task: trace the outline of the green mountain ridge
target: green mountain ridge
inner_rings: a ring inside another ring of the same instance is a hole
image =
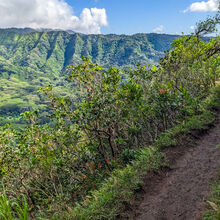
[[[65,77],[69,65],[80,63],[82,56],[89,58],[92,62],[100,64],[106,67],[111,66],[115,66],[123,68],[128,68],[133,67],[138,63],[145,65],[157,64],[159,58],[164,55],[164,51],[169,49],[172,42],[178,37],[177,35],[153,34],[118,35],[113,34],[105,35],[87,35],[76,33],[69,33],[65,31],[40,31],[27,28],[23,29],[11,28],[7,29],[0,29],[0,114],[19,113],[32,107],[44,107],[43,101],[40,96],[35,91],[44,85],[50,84],[54,85],[56,89],[61,95],[65,95],[69,94],[69,89],[66,84]]]

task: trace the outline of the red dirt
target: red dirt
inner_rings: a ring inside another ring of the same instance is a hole
[[[185,150],[175,149],[167,149],[166,153],[169,159],[174,159],[171,162],[171,169],[162,170],[157,174],[152,174],[145,178],[146,183],[142,191],[139,196],[139,201],[142,197],[142,202],[136,202],[140,204],[135,211],[131,211],[130,219],[145,220],[200,220],[207,206],[206,200],[210,193],[210,183],[216,180],[218,174],[218,170],[220,166],[220,150],[216,146],[220,144],[220,115],[219,117],[216,126],[209,130],[207,134],[200,134],[200,139],[195,147],[191,148],[184,147]],[[169,154],[173,151],[173,155]]]

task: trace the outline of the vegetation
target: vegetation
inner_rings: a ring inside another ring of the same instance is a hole
[[[0,193],[0,219],[114,219],[129,201],[134,191],[139,188],[142,183],[142,177],[147,171],[156,170],[161,166],[166,165],[166,159],[159,149],[178,144],[180,135],[186,135],[196,129],[202,130],[215,120],[215,111],[220,109],[220,87],[215,84],[220,78],[220,36],[204,41],[198,33],[176,39],[157,66],[151,65],[144,66],[140,64],[135,67],[128,68],[131,60],[135,62],[137,57],[142,57],[142,51],[149,52],[155,52],[159,49],[149,36],[142,34],[130,37],[111,35],[105,36],[99,35],[89,36],[77,34],[71,35],[65,32],[38,32],[28,29],[17,31],[12,29],[0,31],[0,41],[1,49],[0,60],[2,91],[0,110],[7,113],[7,120],[11,120],[11,116],[16,112],[20,112],[31,107],[39,107],[39,110],[30,109],[11,121],[23,120],[23,126],[19,130],[8,124],[0,127]],[[60,78],[60,72],[65,73],[66,66],[73,63],[68,69],[67,81],[64,76]],[[114,67],[109,67],[113,61],[113,57],[117,60]],[[79,63],[79,55],[87,56]],[[210,22],[200,23],[202,27],[206,27]],[[41,111],[46,107],[50,109],[46,113]],[[93,64],[94,56],[96,62],[104,65]],[[6,115],[1,118],[4,125]],[[31,93],[38,89],[40,94]],[[127,68],[119,69],[117,64]],[[166,43],[159,45],[164,49]],[[12,90],[10,82],[16,90]],[[30,104],[23,105],[25,101]],[[44,84],[48,85],[39,89]],[[214,30],[212,24],[210,30]]]
[[[163,165],[163,154],[159,153],[157,148],[145,148],[140,151],[135,161],[128,165],[123,169],[119,169],[114,171],[111,175],[111,177],[106,180],[98,190],[92,191],[91,195],[87,196],[82,203],[77,203],[73,211],[66,215],[67,220],[71,218],[81,219],[113,219],[120,214],[124,209],[126,204],[130,203],[134,191],[140,188],[141,185],[143,185],[142,177],[147,171],[152,170],[156,171],[159,167]]]
[[[178,36],[151,34],[138,34],[131,36],[119,35],[93,35],[71,34],[61,31],[44,31],[40,32],[32,29],[15,29],[0,29],[0,115],[2,115],[1,125],[7,123],[7,117],[16,115],[17,118],[21,112],[32,109],[46,109],[45,102],[38,94],[37,90],[43,86],[51,84],[60,96],[69,96],[77,91],[72,92],[73,88],[68,86],[65,77],[67,73],[66,69],[69,65],[79,63],[82,55],[89,58],[94,62],[106,66],[134,67],[136,63],[140,62],[144,65],[157,63],[159,58],[163,56],[165,50],[170,49],[170,43]],[[73,94],[73,99],[76,97]]]
[[[216,182],[212,184],[212,195],[207,202],[208,202],[210,209],[207,211],[206,212],[203,217],[204,220],[216,220],[220,218],[220,178],[218,178]]]
[[[21,201],[22,203],[22,207],[17,200],[13,199],[8,199],[5,191],[3,187],[3,191],[1,195],[0,196],[0,219],[5,220],[11,220],[15,219],[24,220],[28,220],[28,204],[26,200],[25,196],[23,196]]]
[[[33,110],[22,113],[22,118],[28,122],[21,131],[7,125],[0,128],[0,179],[4,193],[1,197],[1,203],[5,210],[3,214],[18,217],[22,214],[27,216],[27,208],[30,218],[70,218],[74,217],[78,219],[111,219],[118,215],[123,206],[123,202],[128,202],[134,189],[138,188],[141,183],[142,175],[149,170],[156,169],[164,163],[163,156],[157,149],[166,146],[175,145],[178,141],[177,136],[183,133],[188,133],[192,129],[203,129],[207,124],[207,120],[214,121],[214,116],[209,109],[218,109],[219,90],[215,89],[211,97],[207,95],[220,77],[220,60],[219,51],[215,49],[220,42],[219,36],[204,42],[197,34],[178,38],[172,43],[172,47],[160,61],[158,66],[147,67],[139,65],[135,68],[123,70],[116,67],[105,68],[98,64],[94,64],[87,58],[83,58],[83,62],[69,67],[69,88],[74,88],[78,95],[66,97],[60,96],[51,84],[40,89],[40,97],[48,102],[51,110],[47,112],[48,123],[41,123],[41,112]],[[11,203],[12,199],[16,200],[17,207]],[[22,194],[26,197],[17,197]]]
[[[158,140],[155,142],[154,146],[144,148],[131,164],[122,169],[115,170],[107,180],[102,185],[99,189],[91,192],[81,203],[77,203],[73,211],[65,215],[65,219],[71,219],[71,217],[78,219],[115,219],[118,215],[127,217],[124,211],[129,204],[132,204],[132,200],[135,191],[139,189],[143,184],[143,176],[150,170],[154,170],[155,173],[159,167],[168,165],[162,153],[158,152],[160,148],[167,147],[171,145],[177,145],[181,144],[178,139],[190,137],[190,133],[194,130],[203,130],[213,123],[217,116],[215,111],[220,109],[220,86],[211,92],[207,99],[202,102],[201,112],[197,115],[187,118],[180,123],[159,136]],[[219,184],[215,184],[213,189],[215,190],[213,196],[209,202],[213,209],[213,202],[218,204],[219,192]],[[218,219],[219,210],[214,204],[214,210],[207,212],[205,219]],[[172,139],[176,140],[175,144],[173,144]]]

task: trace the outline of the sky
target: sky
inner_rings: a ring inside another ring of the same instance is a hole
[[[0,0],[0,13],[1,17],[0,22],[0,28],[17,27],[46,28],[70,30],[87,34],[111,34],[109,33],[120,34],[150,33],[154,32],[156,33],[179,34],[183,33],[187,34],[192,32],[197,21],[204,20],[208,15],[212,16],[216,14],[219,0]]]

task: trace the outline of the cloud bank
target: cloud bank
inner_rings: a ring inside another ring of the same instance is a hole
[[[218,9],[219,0],[207,0],[209,1],[204,1],[192,3],[186,10],[183,11],[185,12],[189,12],[187,11],[196,12],[202,12],[217,11]]]
[[[75,16],[72,7],[63,0],[0,0],[0,28],[15,27],[22,28],[26,27],[37,28],[47,28],[56,29],[71,30],[87,34],[97,34],[101,33],[101,26],[108,26],[106,11],[105,9],[91,8],[92,9],[84,8],[79,17]]]
[[[154,29],[153,28],[153,32],[158,33],[162,33],[164,29],[164,27],[165,26],[161,25],[159,26]]]

